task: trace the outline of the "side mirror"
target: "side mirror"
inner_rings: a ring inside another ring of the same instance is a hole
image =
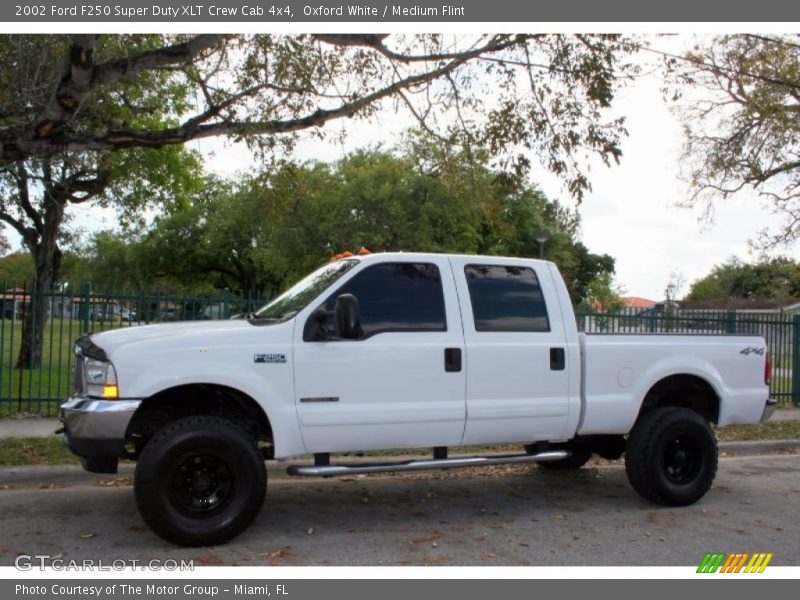
[[[324,306],[319,306],[309,317],[305,325],[303,335],[303,340],[307,342],[320,341],[324,341],[328,338],[327,327],[328,317],[329,313],[325,310]]]
[[[363,332],[360,321],[360,312],[357,298],[351,294],[341,294],[336,299],[334,314],[334,328],[336,336],[343,339],[358,339],[363,336]]]

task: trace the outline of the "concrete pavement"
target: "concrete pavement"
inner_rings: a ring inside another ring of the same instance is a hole
[[[0,439],[13,438],[39,438],[50,437],[54,435],[55,430],[61,426],[57,418],[27,417],[24,418],[6,418],[0,419]]]
[[[18,554],[43,555],[78,561],[87,559],[120,560],[185,559],[206,565],[697,565],[708,551],[775,553],[770,565],[797,565],[800,558],[800,467],[795,454],[746,457],[722,457],[714,486],[706,497],[694,505],[681,508],[662,507],[642,500],[630,487],[621,464],[599,463],[572,473],[551,472],[531,466],[513,465],[441,472],[318,479],[271,478],[265,504],[254,525],[228,545],[211,548],[177,548],[158,539],[139,518],[130,485],[131,467],[126,465],[117,476],[82,473],[78,467],[27,467],[0,471],[0,565],[11,565]]]

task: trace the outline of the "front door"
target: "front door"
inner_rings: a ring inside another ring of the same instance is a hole
[[[457,298],[447,258],[432,257],[422,262],[369,262],[358,268],[316,308],[324,321],[325,339],[305,340],[303,322],[296,326],[294,360],[296,405],[303,439],[308,452],[407,448],[459,444],[463,434],[465,419],[465,373],[460,364],[456,370],[454,361],[463,355],[463,337]],[[336,297],[350,293],[357,298],[363,334],[356,339],[337,339],[333,319]]]

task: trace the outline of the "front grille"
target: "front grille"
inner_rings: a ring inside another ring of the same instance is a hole
[[[76,355],[75,367],[74,374],[74,383],[77,396],[84,392],[84,378],[83,374],[85,357],[81,355]]]

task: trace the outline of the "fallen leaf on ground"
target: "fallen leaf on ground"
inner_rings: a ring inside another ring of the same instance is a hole
[[[95,485],[105,487],[123,487],[132,485],[132,477],[122,477],[106,480],[99,480],[95,482]]]

